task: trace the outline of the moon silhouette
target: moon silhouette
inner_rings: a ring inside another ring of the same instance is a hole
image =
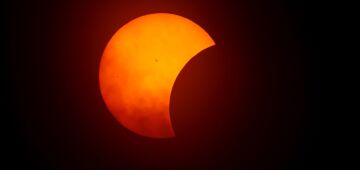
[[[176,78],[184,66],[190,59],[203,50],[216,44],[205,30],[190,20],[181,16],[167,13],[155,13],[146,15],[133,19],[122,27],[116,32],[108,43],[104,51],[100,62],[99,75],[100,90],[104,101],[108,109],[121,124],[128,129],[140,135],[155,138],[167,138],[175,136],[170,120],[169,107],[171,91]]]

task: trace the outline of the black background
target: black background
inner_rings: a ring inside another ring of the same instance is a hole
[[[180,169],[188,168],[195,169],[228,168],[251,169],[310,169],[314,155],[313,135],[315,118],[318,111],[319,80],[316,79],[318,74],[317,59],[311,52],[312,44],[312,31],[305,21],[306,7],[303,1],[233,1],[127,1],[117,0],[89,1],[43,1],[34,1],[12,1],[7,8],[8,39],[7,78],[5,113],[10,116],[6,130],[9,134],[9,162],[13,168],[24,166],[28,169]],[[190,19],[204,28],[216,42],[216,46],[206,49],[191,60],[180,73],[174,85],[171,97],[171,118],[177,137],[172,139],[154,139],[142,137],[132,133],[118,123],[107,109],[100,95],[98,80],[99,62],[103,51],[110,38],[122,25],[139,16],[156,12],[174,13]]]

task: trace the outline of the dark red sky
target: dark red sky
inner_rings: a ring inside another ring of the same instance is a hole
[[[249,2],[233,1],[130,1],[114,0],[92,1],[46,1],[36,0],[31,2],[19,1],[9,3],[7,19],[8,25],[8,84],[6,95],[9,99],[4,112],[11,116],[8,127],[11,141],[9,156],[10,161],[18,162],[12,166],[23,166],[39,169],[173,169],[186,167],[203,169],[227,167],[246,169],[308,169],[313,160],[311,156],[313,151],[312,140],[313,123],[317,110],[318,82],[316,78],[318,73],[317,60],[311,53],[312,37],[311,27],[306,27],[305,21],[306,7],[303,2],[283,1],[253,1]],[[202,26],[212,37],[217,45],[202,52],[186,65],[175,83],[171,98],[171,114],[177,138],[166,140],[157,140],[137,136],[120,125],[111,115],[101,98],[98,82],[98,70],[100,58],[106,44],[116,30],[131,19],[154,12],[164,12],[177,14],[190,19]]]

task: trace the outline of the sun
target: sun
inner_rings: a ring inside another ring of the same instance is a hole
[[[175,135],[171,125],[169,110],[169,106],[171,90],[177,76],[186,63],[194,56],[201,51],[216,44],[204,29],[190,20],[181,16],[167,13],[155,13],[146,15],[133,19],[122,27],[116,32],[108,43],[103,53],[100,64],[99,75],[100,90],[104,101],[109,110],[120,123],[130,130],[140,135],[155,138],[163,138],[174,137]]]

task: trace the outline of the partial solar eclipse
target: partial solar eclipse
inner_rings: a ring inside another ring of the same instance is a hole
[[[155,138],[167,138],[175,136],[170,119],[169,108],[171,91],[177,76],[188,61],[197,54],[203,50],[216,44],[205,30],[195,23],[188,19],[177,15],[166,13],[155,13],[146,15],[133,19],[118,30],[107,44],[100,62],[99,75],[100,91],[107,107],[117,120],[128,129],[140,135]]]

